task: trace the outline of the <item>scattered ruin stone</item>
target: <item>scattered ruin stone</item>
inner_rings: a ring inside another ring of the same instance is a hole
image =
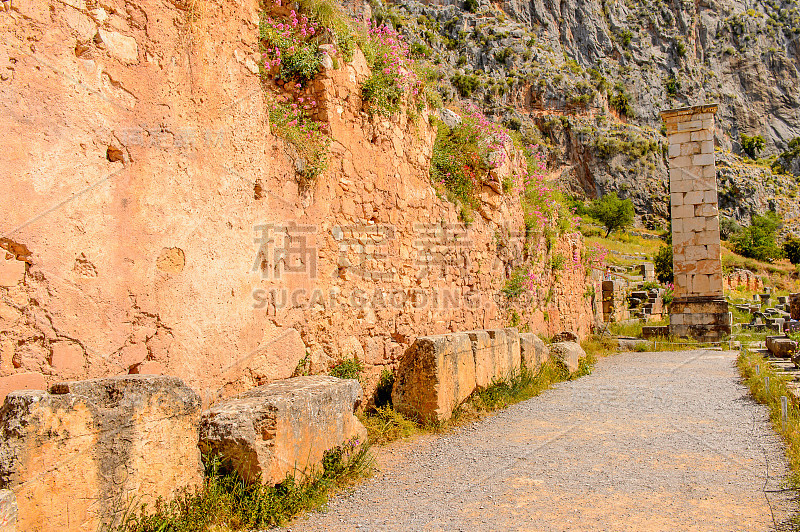
[[[284,480],[289,473],[299,478],[320,467],[324,452],[354,438],[365,441],[367,431],[354,415],[354,410],[361,403],[362,391],[359,381],[325,376],[305,376],[293,378],[254,388],[238,396],[215,405],[203,413],[200,428],[200,445],[204,452],[217,453],[229,460],[241,476],[248,481],[259,480],[267,484],[275,484]]]
[[[197,442],[200,407],[200,398],[178,378],[157,376],[125,376],[57,384],[49,391],[16,391],[9,394],[0,412],[0,487],[14,490],[17,499],[19,530],[66,532],[98,529],[101,524],[113,522],[132,504],[153,503],[159,496],[169,500],[181,489],[199,484],[202,479],[202,467]]]
[[[579,367],[579,363],[580,359],[585,358],[586,354],[582,347],[577,342],[559,342],[550,345],[550,353],[553,358],[562,361],[570,372],[576,371]]]
[[[642,326],[642,335],[644,339],[652,339],[661,337],[665,337],[669,336],[669,326]]]
[[[618,348],[622,351],[632,351],[636,350],[638,346],[646,346],[649,344],[648,340],[635,338],[617,338]]]
[[[578,342],[579,338],[576,334],[570,331],[564,331],[555,335],[554,335],[552,339],[552,343],[565,342]]]
[[[793,293],[795,294],[790,294],[789,298],[790,304],[790,315],[793,320],[800,320],[800,293]]]
[[[785,336],[768,336],[765,343],[768,351],[778,358],[790,358],[797,350],[797,342],[796,342]]]

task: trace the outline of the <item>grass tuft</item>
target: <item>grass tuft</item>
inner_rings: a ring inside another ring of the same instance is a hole
[[[274,486],[265,485],[258,482],[246,482],[218,457],[205,457],[206,475],[203,486],[194,491],[185,491],[169,503],[160,499],[151,507],[143,505],[137,509],[133,508],[124,514],[119,524],[104,528],[110,532],[197,532],[253,530],[281,525],[300,512],[318,508],[325,504],[331,491],[372,474],[373,458],[366,444],[360,445],[355,439],[327,451],[324,455],[322,468],[307,475],[287,475],[284,481]]]
[[[769,416],[775,431],[783,437],[786,443],[786,451],[790,467],[788,480],[793,488],[800,488],[800,410],[797,399],[790,393],[786,384],[792,380],[791,376],[781,372],[776,372],[772,366],[758,353],[745,349],[736,361],[744,383],[749,387],[752,397],[758,402],[767,406],[769,410]],[[787,422],[784,430],[781,419],[781,396],[788,397]],[[765,376],[769,376],[769,387],[765,387]],[[760,368],[756,373],[756,366]]]

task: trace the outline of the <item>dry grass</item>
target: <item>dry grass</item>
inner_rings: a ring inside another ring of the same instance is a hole
[[[739,357],[737,362],[743,381],[749,387],[752,398],[768,407],[771,421],[775,431],[783,437],[786,443],[786,451],[791,471],[789,480],[794,487],[800,487],[800,409],[797,400],[788,391],[786,383],[792,380],[791,376],[781,372],[776,372],[768,362],[759,354],[745,349]],[[788,397],[787,421],[784,429],[781,419],[781,396]],[[765,387],[765,376],[769,376],[769,387]]]

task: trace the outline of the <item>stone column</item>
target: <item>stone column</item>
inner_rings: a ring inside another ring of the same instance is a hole
[[[669,147],[670,182],[675,298],[670,309],[670,333],[679,336],[688,336],[707,341],[720,339],[732,331],[727,305],[723,295],[723,286],[713,133],[716,105],[703,105],[664,111],[661,115],[666,125]]]

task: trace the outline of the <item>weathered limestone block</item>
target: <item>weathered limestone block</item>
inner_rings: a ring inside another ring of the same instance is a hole
[[[617,341],[619,350],[624,351],[634,351],[640,346],[647,346],[649,343],[649,341],[644,339],[630,338],[618,338]]]
[[[392,393],[392,398],[395,409],[404,414],[419,419],[446,420],[451,414],[453,409],[471,394],[477,386],[475,356],[481,356],[478,366],[488,368],[491,360],[491,367],[496,370],[493,356],[498,352],[497,345],[487,331],[488,340],[481,336],[480,350],[473,354],[473,349],[469,334],[461,333],[420,337],[407,349],[400,361],[396,374],[396,378]],[[481,369],[481,375],[487,374],[486,370]]]
[[[485,331],[488,333],[492,347],[494,373],[493,377],[497,379],[503,379],[507,378],[521,366],[521,358],[520,339],[518,331],[513,328],[506,328],[504,329],[492,329]]]
[[[200,416],[200,398],[176,377],[128,376],[56,384],[49,391],[16,391],[9,394],[0,412],[0,487],[14,490],[18,506],[18,526],[20,530],[43,532],[52,531],[66,532],[98,529],[101,524],[113,522],[130,504],[153,503],[159,496],[169,500],[181,489],[199,484],[202,480],[202,467],[197,442],[197,433]]]
[[[796,341],[794,341],[787,337],[783,336],[767,336],[765,344],[767,348],[775,357],[782,358],[791,358],[796,353],[798,345]]]
[[[520,339],[521,357],[527,369],[534,371],[543,364],[550,358],[550,349],[535,333],[520,333]]]
[[[494,376],[494,356],[493,343],[489,336],[488,332],[484,330],[470,331],[465,333],[470,339],[475,365],[476,387],[486,387],[490,385]]]
[[[578,343],[572,342],[558,342],[550,345],[550,353],[552,357],[563,362],[570,372],[576,371],[579,367],[579,362],[581,358],[585,358],[586,354],[582,347]]]
[[[0,490],[0,532],[16,532],[17,528],[17,518],[18,512],[15,494],[10,490]]]
[[[243,479],[273,484],[283,481],[288,474],[303,476],[321,465],[324,452],[354,437],[363,442],[366,438],[366,430],[353,413],[362,398],[361,384],[356,380],[317,375],[293,378],[255,388],[236,397],[217,404],[203,413],[200,429],[200,446],[205,451],[218,453],[230,460]]]

